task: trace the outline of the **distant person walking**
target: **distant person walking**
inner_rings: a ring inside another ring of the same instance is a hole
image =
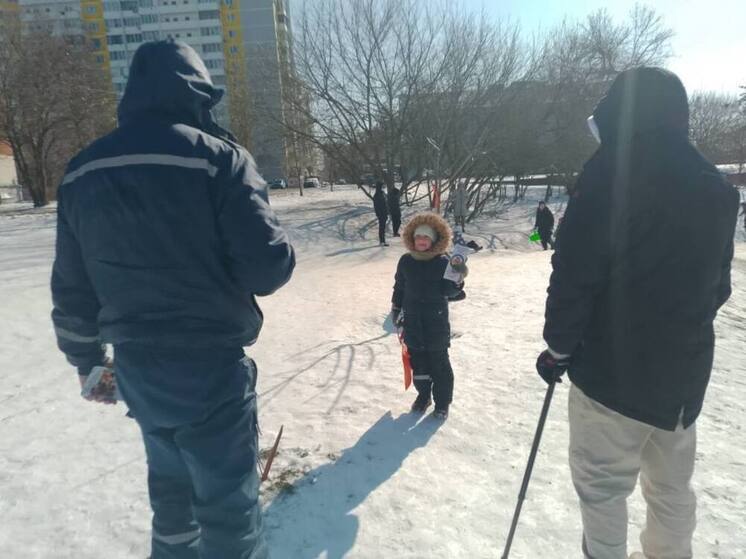
[[[548,250],[548,247],[554,248],[552,237],[554,226],[554,217],[552,212],[546,205],[544,201],[541,201],[537,208],[534,227],[539,233],[541,244],[544,250]]]
[[[401,226],[401,209],[400,205],[401,191],[395,187],[393,187],[388,190],[388,208],[392,221],[393,237],[400,237],[399,230]]]
[[[389,246],[385,239],[386,230],[386,226],[388,218],[388,204],[386,195],[383,189],[383,182],[376,182],[375,191],[373,196],[374,210],[378,221],[379,239],[380,246]]]

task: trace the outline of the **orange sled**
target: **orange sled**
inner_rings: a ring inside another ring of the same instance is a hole
[[[411,363],[411,358],[407,347],[403,339],[403,333],[399,333],[398,337],[401,345],[402,351],[402,360],[404,371],[404,386],[406,391],[412,383],[413,375]]]

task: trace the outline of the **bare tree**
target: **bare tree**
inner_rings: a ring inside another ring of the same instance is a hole
[[[463,165],[485,140],[482,130],[489,124],[490,112],[485,113],[486,119],[474,118],[477,108],[484,109],[495,100],[518,71],[517,33],[514,27],[492,25],[485,16],[470,16],[442,1],[408,0],[319,0],[305,4],[300,28],[297,33],[296,72],[286,103],[287,110],[283,124],[292,133],[315,145],[348,177],[361,185],[369,177],[375,177],[391,186],[400,179],[405,187],[418,183],[428,169],[440,168],[438,174],[445,177]],[[300,116],[288,118],[287,112]]]
[[[549,33],[545,40],[541,80],[547,87],[545,120],[548,145],[549,167],[564,175],[570,176],[576,173],[593,148],[593,142],[585,127],[585,120],[591,113],[596,103],[618,73],[642,65],[663,65],[671,54],[670,41],[674,34],[665,24],[663,18],[652,9],[638,5],[632,9],[627,19],[617,23],[604,8],[594,12],[584,21],[575,23],[564,22]]]
[[[738,132],[744,125],[744,118],[739,109],[738,98],[734,95],[728,95],[715,92],[695,92],[690,98],[690,127],[692,140],[708,159],[716,163],[731,163],[738,155]]]
[[[13,150],[21,184],[28,189],[36,206],[44,205],[53,198],[67,162],[74,153],[114,125],[114,97],[109,80],[84,44],[40,31],[24,31],[17,20],[4,20],[0,26],[0,136],[6,137]]]

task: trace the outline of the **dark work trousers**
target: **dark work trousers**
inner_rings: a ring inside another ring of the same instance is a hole
[[[410,351],[414,384],[418,394],[432,395],[436,409],[447,407],[452,402],[454,382],[454,376],[449,357],[448,349],[432,351]]]
[[[399,230],[401,226],[401,214],[396,212],[391,213],[392,224],[393,236],[395,237],[399,236]]]
[[[195,417],[182,424],[175,424],[163,416],[153,415],[152,419],[167,426],[154,424],[145,406],[154,404],[153,394],[147,392],[148,388],[139,386],[144,377],[127,370],[137,361],[142,362],[142,356],[120,351],[117,356],[118,377],[124,397],[133,411],[142,431],[148,466],[148,489],[153,516],[151,559],[266,559],[269,555],[262,529],[261,512],[258,500],[257,446],[258,438],[256,392],[256,368],[250,359],[245,358],[236,363],[230,379],[221,371],[229,391],[227,395],[212,387],[193,397],[208,401],[219,394],[219,399]],[[163,372],[162,368],[156,367],[145,372],[150,373]],[[186,418],[183,414],[173,413],[174,420]],[[169,408],[167,398],[160,403],[162,407]],[[173,406],[174,412],[179,412],[181,406]]]
[[[387,217],[385,216],[378,216],[378,220],[379,242],[382,244],[386,242],[385,235],[386,231]]]
[[[548,247],[555,248],[552,239],[552,230],[544,230],[542,229],[538,231],[540,238],[541,244],[544,250],[548,250]]]

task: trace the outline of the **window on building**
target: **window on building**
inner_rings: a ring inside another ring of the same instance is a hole
[[[96,50],[100,50],[101,48],[101,40],[98,38],[93,38],[92,40],[91,38],[91,43],[94,49]]]
[[[217,76],[213,77],[213,81],[214,85],[222,86],[225,85],[226,81],[225,76],[220,75],[222,76]]]
[[[201,4],[212,4],[216,1],[214,0],[198,0],[198,3]]]
[[[126,42],[129,43],[137,43],[142,42],[142,34],[138,33],[136,34],[127,34],[126,37]]]
[[[199,20],[219,19],[220,15],[219,11],[217,10],[209,10],[207,11],[200,11],[199,14]]]
[[[234,30],[230,30],[229,33],[229,37],[233,38],[234,36],[235,38],[235,32]]]
[[[185,16],[185,21],[190,21],[190,16]]]
[[[214,69],[223,68],[224,65],[223,60],[219,59],[216,60],[207,60],[206,59],[205,64],[208,69]]]
[[[109,35],[108,37],[107,35],[107,40],[108,44],[113,45],[118,45],[123,44],[123,36],[121,35]]]
[[[93,32],[97,32],[98,30],[98,23],[94,22],[90,22],[92,23],[88,23],[84,24],[84,28],[86,31]]]
[[[134,11],[134,12],[138,11],[138,0],[122,0],[120,3],[120,7],[122,11]]]
[[[86,13],[91,14],[96,14],[97,12],[97,6],[95,5],[90,5],[86,7]],[[49,11],[49,9],[46,10]]]
[[[127,17],[129,18],[124,18],[124,25],[127,26],[134,26],[136,27],[140,25],[140,21],[141,21],[139,17]]]
[[[231,46],[230,49],[230,53],[233,54],[237,54],[238,52],[238,47],[234,46]]]
[[[103,64],[105,59],[103,55],[97,55],[96,54],[95,59],[98,64]]]
[[[105,1],[103,4],[104,10],[107,12],[115,12],[120,10],[120,2],[118,1]]]
[[[221,28],[219,27],[205,27],[201,28],[201,36],[211,36],[220,35],[221,33]]]
[[[192,33],[190,32],[191,33],[187,33],[187,37],[192,37]]]
[[[110,57],[112,61],[126,60],[126,52],[124,51],[111,51],[110,53]]]
[[[223,0],[224,4],[229,7],[233,5],[233,0]]]
[[[139,6],[142,8],[151,8],[155,5],[154,4],[153,0],[139,0]]]
[[[145,14],[141,16],[141,23],[144,24],[148,24],[157,23],[159,19],[157,15],[153,14]]]
[[[179,18],[178,17],[174,17],[173,20],[174,22],[178,22],[179,20]]]
[[[149,32],[143,32],[143,38],[145,41],[149,41],[158,40],[159,38],[159,32],[155,31],[151,31]]]
[[[109,28],[118,28],[122,26],[122,20],[118,19],[107,19],[109,20],[105,20],[106,27]]]
[[[203,53],[207,54],[210,53],[221,52],[222,50],[222,43],[209,43],[207,44],[203,44],[202,47]]]

